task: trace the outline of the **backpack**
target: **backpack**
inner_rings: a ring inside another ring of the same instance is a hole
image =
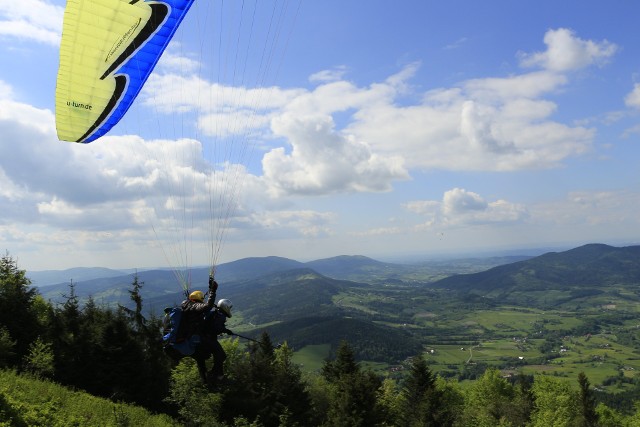
[[[168,316],[169,330],[163,337],[163,342],[166,344],[173,344],[184,340],[184,336],[180,336],[180,329],[183,311],[182,313],[182,307],[178,306],[173,308],[164,316]]]
[[[182,321],[183,311],[179,305],[178,307],[173,307],[166,316],[168,317],[168,323],[169,331],[163,336],[163,340],[165,348],[172,348],[184,356],[188,356],[194,354],[196,347],[200,344],[201,340],[200,336],[196,334],[188,337],[185,336],[184,325]]]

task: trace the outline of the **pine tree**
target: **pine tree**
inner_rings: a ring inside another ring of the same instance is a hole
[[[595,399],[591,390],[589,381],[584,372],[580,372],[578,376],[578,381],[580,389],[580,400],[582,416],[581,427],[594,427],[598,426],[598,416],[595,409],[596,407]]]
[[[274,362],[275,372],[273,387],[278,392],[278,401],[285,405],[286,421],[291,425],[309,425],[311,413],[311,402],[309,394],[302,380],[302,374],[300,368],[292,361],[293,351],[285,342],[281,347],[275,350],[275,358]]]
[[[132,289],[127,291],[130,295],[130,299],[134,302],[135,308],[133,310],[123,306],[120,306],[121,309],[130,316],[131,321],[132,320],[137,331],[142,332],[145,330],[146,320],[142,314],[143,300],[141,294],[141,289],[145,283],[140,281],[137,272],[135,273],[133,281],[131,285]]]
[[[534,405],[534,397],[531,389],[533,381],[533,377],[520,373],[517,377],[514,386],[514,395],[513,404],[507,407],[505,413],[507,419],[515,426],[526,426],[530,420]]]
[[[343,340],[340,344],[337,351],[336,358],[332,361],[326,361],[322,368],[322,375],[330,382],[338,381],[342,376],[354,374],[360,370],[359,366],[355,359],[354,352],[347,342]]]
[[[230,383],[223,392],[223,406],[225,410],[221,415],[223,421],[232,424],[237,417],[241,417],[252,422],[256,420],[266,427],[279,426],[285,421],[288,425],[309,425],[310,415],[310,399],[299,370],[291,360],[292,351],[285,345],[275,350],[269,335],[265,331],[257,344],[250,345],[248,358],[240,357],[235,350],[229,350],[230,346],[222,344],[228,354],[226,370]]]
[[[444,426],[444,425],[438,414],[442,410],[440,394],[435,385],[436,384],[435,377],[422,357],[418,356],[413,358],[410,374],[405,381],[402,391],[402,408],[400,418],[400,425],[405,426]]]
[[[353,351],[346,341],[342,341],[336,355],[336,359],[332,361],[326,361],[321,372],[333,391],[325,424],[338,427],[365,426],[379,425],[383,422],[384,412],[377,398],[378,392],[382,385],[381,381],[372,371],[362,371],[355,359]]]
[[[28,354],[30,344],[39,336],[40,326],[36,313],[33,307],[37,294],[35,288],[30,288],[31,282],[26,276],[26,271],[18,269],[17,262],[7,254],[0,258],[0,328],[4,328],[7,342],[16,342],[10,352],[6,352],[5,356],[9,365],[17,365],[20,359]]]
[[[86,356],[82,350],[82,344],[80,340],[81,316],[78,298],[75,291],[75,285],[71,279],[69,286],[69,294],[63,295],[65,301],[60,308],[57,308],[55,312],[55,319],[52,323],[52,332],[56,334],[56,340],[54,344],[54,349],[56,364],[56,375],[57,379],[64,383],[76,386],[83,387],[82,382],[87,370],[85,366],[91,359]]]

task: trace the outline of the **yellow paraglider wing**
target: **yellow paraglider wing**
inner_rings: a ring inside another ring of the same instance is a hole
[[[137,0],[68,0],[65,11],[56,92],[56,127],[60,141],[91,142],[108,132],[124,115],[139,92],[191,4],[194,0],[172,0],[148,2]]]

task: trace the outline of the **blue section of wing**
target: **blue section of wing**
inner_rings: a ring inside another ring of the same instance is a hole
[[[150,4],[162,4],[168,8],[168,14],[163,16],[164,20],[146,39],[139,43],[141,47],[135,50],[109,78],[116,76],[124,76],[127,80],[121,92],[114,94],[113,106],[104,120],[86,137],[81,142],[88,143],[106,134],[111,128],[117,124],[127,111],[139,93],[190,7],[194,0],[166,0],[162,1],[152,0],[144,0]]]

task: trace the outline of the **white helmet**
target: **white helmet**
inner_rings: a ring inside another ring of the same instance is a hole
[[[226,299],[222,299],[218,301],[217,305],[220,310],[228,317],[232,317],[231,310],[233,306],[233,305],[230,300]]]

